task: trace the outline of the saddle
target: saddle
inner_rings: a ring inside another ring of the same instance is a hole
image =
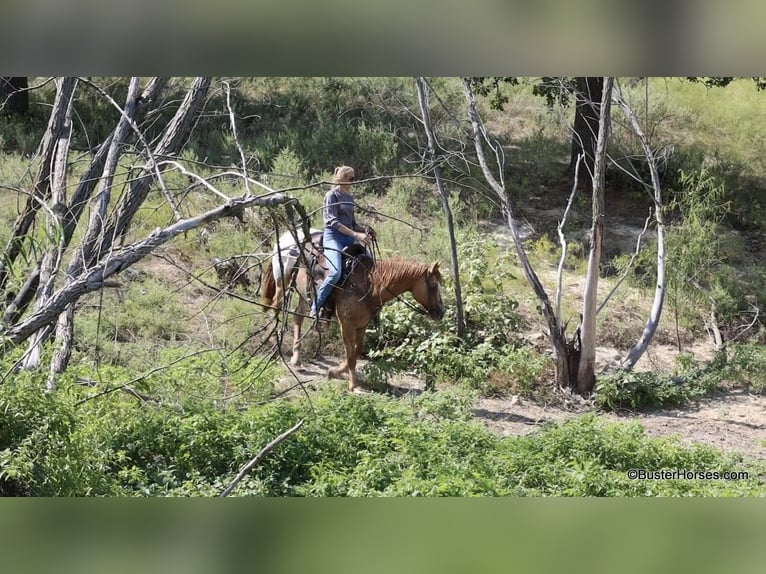
[[[347,286],[347,281],[359,264],[364,265],[367,270],[369,270],[373,260],[363,245],[356,243],[345,247],[342,251],[342,268],[341,277],[335,287]],[[335,307],[335,288],[334,288],[327,300],[325,306],[329,313],[334,313]]]

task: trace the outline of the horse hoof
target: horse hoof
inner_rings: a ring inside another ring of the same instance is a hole
[[[290,364],[295,367],[300,366],[301,363],[299,358],[294,357],[290,359]]]

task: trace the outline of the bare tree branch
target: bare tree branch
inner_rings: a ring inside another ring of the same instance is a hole
[[[579,168],[584,156],[583,154],[579,154],[576,161],[574,172],[574,180],[572,190],[562,218],[557,227],[557,230],[561,247],[561,255],[558,267],[557,276],[557,286],[555,295],[556,307],[556,316],[561,323],[561,305],[562,283],[563,272],[567,249],[567,243],[563,231],[569,211],[570,211],[578,186]]]
[[[55,278],[59,270],[64,249],[63,224],[63,213],[65,205],[66,179],[69,150],[71,139],[71,126],[72,104],[77,80],[70,79],[73,85],[70,91],[65,85],[66,79],[56,83],[63,90],[67,90],[69,100],[65,103],[64,120],[58,139],[55,144],[55,151],[50,168],[51,205],[47,233],[50,247],[43,256],[40,266],[40,278],[37,296],[36,308],[42,308],[53,291]],[[49,335],[50,329],[45,329],[36,333],[22,361],[24,369],[35,369],[40,365],[41,347]]]
[[[646,218],[644,226],[642,230],[639,234],[636,241],[636,247],[621,276],[617,282],[604,299],[597,309],[596,314],[598,315],[621,285],[623,283],[627,276],[633,263],[640,252],[642,238],[645,234],[652,217],[652,208],[650,208],[648,217]]]
[[[0,356],[9,350],[9,348],[26,340],[34,333],[52,323],[64,309],[85,294],[102,288],[106,279],[126,269],[161,245],[185,232],[224,217],[236,217],[245,208],[254,206],[297,205],[297,200],[288,196],[275,194],[268,197],[246,196],[231,200],[225,205],[217,207],[202,214],[179,221],[163,229],[158,229],[148,237],[124,247],[109,258],[101,261],[70,281],[51,296],[46,306],[32,313],[22,321],[0,331]]]
[[[9,269],[21,252],[24,242],[28,241],[28,235],[38,211],[46,202],[50,193],[50,180],[52,169],[52,164],[57,143],[66,124],[66,114],[77,83],[76,78],[63,78],[57,82],[57,91],[49,122],[40,147],[39,154],[41,159],[37,174],[34,182],[33,191],[29,196],[22,212],[17,219],[0,263],[0,291],[5,287],[9,274]]]
[[[438,145],[432,125],[428,102],[428,95],[424,79],[420,77],[415,78],[418,94],[418,98],[422,119],[422,124],[426,133],[428,144],[427,152],[429,157],[428,164],[434,175],[437,188],[438,188],[445,217],[450,246],[451,262],[451,269],[453,277],[456,302],[456,330],[458,338],[463,338],[465,333],[465,323],[463,313],[463,306],[459,273],[459,264],[452,212],[449,203],[449,198],[441,177],[441,171],[437,162],[437,153]]]
[[[99,180],[99,176],[102,172],[111,142],[115,134],[114,130],[105,140],[95,154],[88,169],[80,178],[79,183],[66,208],[63,218],[63,244],[64,250],[69,246],[79,219],[89,199]],[[28,275],[27,279],[3,313],[3,321],[8,324],[14,323],[25,311],[32,299],[39,283],[40,264]],[[136,112],[136,117],[144,115],[157,100],[167,80],[159,78],[153,78],[141,94]]]
[[[278,445],[299,429],[305,421],[302,419],[292,427],[278,436],[268,444],[251,460],[245,465],[241,469],[237,475],[233,480],[222,492],[219,497],[224,497],[228,496],[244,477],[254,468]]]

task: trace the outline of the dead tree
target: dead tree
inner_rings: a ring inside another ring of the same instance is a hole
[[[423,77],[415,77],[422,120],[428,143],[428,159],[429,171],[433,172],[435,180],[440,196],[448,233],[451,258],[451,269],[454,280],[454,286],[456,302],[456,324],[457,336],[461,338],[464,336],[465,328],[458,260],[457,249],[452,212],[450,207],[448,195],[444,187],[438,160],[438,146],[430,115],[427,87]]]
[[[615,90],[614,95],[615,102],[627,117],[634,132],[637,137],[650,169],[651,185],[653,192],[654,209],[657,226],[657,254],[655,291],[652,305],[648,319],[640,338],[630,351],[621,366],[626,369],[632,369],[647,349],[658,327],[663,307],[665,292],[665,253],[664,234],[665,224],[663,212],[662,190],[660,182],[660,176],[656,159],[649,143],[649,139],[641,127],[636,115],[623,98],[619,90]]]
[[[577,392],[585,396],[591,392],[595,384],[595,360],[597,297],[605,214],[604,203],[604,193],[606,162],[606,151],[610,122],[610,108],[613,77],[604,78],[597,140],[592,175],[592,225],[588,265],[583,294],[583,307],[580,331],[581,335],[581,346],[577,377]]]
[[[586,395],[592,389],[593,379],[585,369],[585,379],[580,379],[580,366],[582,362],[582,324],[577,328],[571,337],[566,333],[566,324],[560,317],[559,292],[556,296],[556,307],[555,311],[546,291],[530,262],[522,243],[515,220],[512,206],[504,182],[502,164],[502,153],[498,146],[490,141],[477,110],[475,98],[471,86],[470,80],[464,79],[464,86],[469,118],[472,128],[472,139],[480,166],[485,179],[495,193],[498,199],[526,280],[537,297],[540,311],[547,326],[554,358],[556,381],[560,387],[573,389]],[[610,108],[602,105],[598,145],[599,152],[595,159],[597,165],[593,175],[594,190],[599,191],[603,199],[603,171],[605,167],[607,126],[604,114],[608,114]],[[495,154],[495,159],[498,166],[496,178],[484,153],[484,146],[488,146]],[[603,217],[602,203],[594,208],[594,213],[599,212],[598,220]],[[593,255],[594,270],[597,274],[599,252]],[[575,181],[572,194],[573,197],[578,185]],[[596,329],[592,321],[587,329]],[[591,288],[595,297],[596,282]],[[594,303],[593,309],[594,317],[596,308]],[[594,347],[589,343],[591,352]],[[591,359],[585,359],[592,364]]]

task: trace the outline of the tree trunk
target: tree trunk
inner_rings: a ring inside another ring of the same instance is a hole
[[[604,221],[604,188],[606,164],[606,152],[610,123],[610,107],[613,78],[607,77],[604,81],[603,97],[599,107],[600,115],[596,153],[594,157],[592,176],[592,223],[591,244],[583,296],[583,307],[581,329],[581,351],[577,374],[577,390],[579,394],[586,395],[592,392],[595,382],[596,311]]]
[[[432,125],[428,103],[427,89],[423,77],[415,77],[418,94],[418,98],[428,143],[428,150],[430,171],[434,173],[435,181],[441,197],[442,206],[446,221],[450,246],[451,262],[451,268],[454,284],[457,311],[456,324],[457,336],[462,339],[465,334],[465,325],[463,309],[457,250],[453,219],[448,196],[443,184],[437,158],[437,151],[438,147]]]
[[[68,248],[80,217],[98,182],[104,167],[105,160],[116,132],[112,132],[101,145],[91,161],[91,165],[81,177],[78,184],[67,205],[63,218],[63,233],[64,249]],[[19,319],[31,302],[39,284],[40,264],[38,264],[8,305],[3,315],[3,321],[7,324],[13,324]],[[147,112],[157,101],[162,89],[166,83],[166,78],[153,78],[149,83],[139,98],[139,103],[136,115],[136,120]]]
[[[161,174],[161,169],[154,158],[164,158],[177,155],[183,146],[197,120],[206,99],[211,77],[200,77],[195,79],[176,113],[164,131],[158,143],[152,151],[148,150],[146,162],[139,175],[132,183],[129,190],[118,204],[104,227],[103,240],[99,250],[84,262],[86,267],[90,265],[111,249],[115,239],[122,239],[126,233],[134,215],[146,198],[153,184]]]
[[[132,125],[136,109],[136,101],[138,93],[138,78],[133,77],[130,82],[127,93],[125,106],[110,141],[94,204],[91,209],[89,223],[84,236],[73,257],[68,270],[69,276],[76,276],[93,258],[93,254],[103,240],[101,236],[107,215],[107,209],[110,201],[114,174],[120,157],[124,148],[124,144]]]
[[[160,156],[165,158],[177,154],[181,149],[199,114],[210,84],[210,78],[197,78],[173,118],[168,125],[154,151],[146,150],[146,163],[141,174],[131,185],[129,192],[124,196],[110,218],[106,221],[106,208],[110,199],[111,184],[122,146],[137,113],[139,102],[145,101],[145,96],[156,98],[165,81],[154,78],[140,98],[136,98],[137,82],[134,78],[130,86],[125,108],[117,126],[105,146],[108,150],[101,161],[103,170],[96,208],[92,214],[86,235],[70,261],[67,271],[68,279],[79,276],[93,265],[113,247],[116,230],[122,235],[126,233],[134,214],[146,198],[153,183],[161,172],[154,158]],[[61,342],[51,364],[50,388],[54,373],[64,372],[71,354],[74,314],[67,305],[67,311],[57,319],[56,332]]]
[[[6,327],[0,327],[0,356],[27,340],[38,331],[47,327],[56,321],[69,305],[74,304],[81,296],[103,288],[106,279],[123,271],[159,247],[181,234],[224,217],[239,217],[244,209],[255,206],[267,207],[288,204],[298,207],[294,198],[278,194],[270,193],[265,197],[247,196],[229,200],[226,204],[199,215],[181,220],[164,229],[158,229],[148,237],[127,246],[100,261],[77,277],[70,280],[63,286],[53,293],[44,307],[31,313],[17,324]]]
[[[9,275],[9,269],[22,251],[25,243],[29,241],[28,234],[39,210],[47,201],[50,194],[50,183],[53,157],[57,143],[65,124],[67,107],[76,83],[76,78],[64,78],[59,84],[48,126],[42,141],[39,154],[41,161],[34,182],[33,189],[29,196],[22,213],[17,218],[0,265],[0,290],[4,289]]]
[[[645,352],[653,337],[659,324],[663,307],[665,292],[665,271],[664,218],[660,180],[657,164],[648,139],[643,131],[635,114],[617,91],[614,100],[628,118],[634,131],[641,145],[649,166],[654,196],[654,203],[657,225],[657,274],[655,292],[650,314],[641,336],[622,363],[622,367],[626,369],[632,369]]]
[[[28,114],[29,108],[28,83],[27,77],[0,77],[0,110],[10,115],[22,116]]]
[[[604,82],[604,77],[576,77],[575,102],[576,102],[569,173],[573,174],[578,155],[583,154],[586,168],[589,174],[594,175],[594,163],[596,155],[597,135],[599,130],[600,112]]]
[[[485,179],[497,196],[525,277],[537,297],[542,315],[548,327],[556,372],[555,377],[560,387],[572,387],[576,377],[579,354],[579,330],[571,341],[567,341],[565,328],[553,309],[549,298],[542,284],[531,265],[523,246],[513,214],[512,207],[502,180],[502,170],[499,171],[500,181],[495,178],[490,169],[483,151],[482,138],[486,138],[486,133],[477,112],[475,98],[469,79],[464,79],[464,92],[466,97],[469,117],[472,128],[472,138],[479,163]]]
[[[61,103],[64,107],[64,122],[55,145],[55,151],[50,168],[50,180],[51,196],[47,234],[50,246],[44,255],[40,264],[39,283],[37,294],[36,309],[43,308],[54,289],[54,283],[60,267],[64,249],[63,218],[66,202],[66,187],[71,129],[72,104],[77,80],[72,77],[57,81],[57,88],[67,99]],[[37,332],[31,341],[23,362],[23,368],[29,370],[36,369],[39,365],[42,348],[50,333],[51,329],[44,329]]]

